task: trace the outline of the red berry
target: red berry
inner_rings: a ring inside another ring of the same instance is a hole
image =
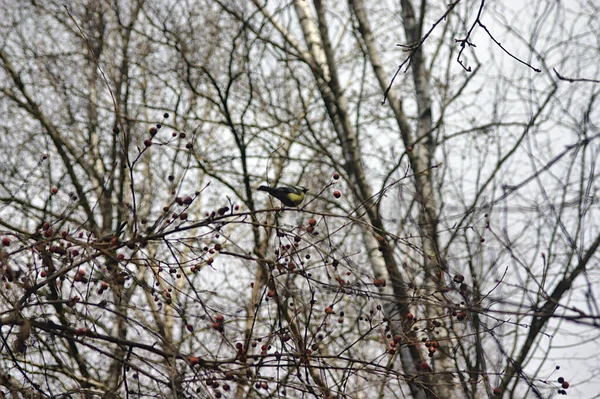
[[[11,240],[7,237],[3,237],[2,240],[3,247],[4,246],[9,246],[11,244]]]
[[[333,174],[333,178],[334,180],[338,180],[340,177],[340,176],[337,172]]]
[[[414,149],[413,148],[412,146],[408,146],[407,149],[408,152],[410,152]]]
[[[570,385],[569,382],[565,381],[563,382],[562,383],[562,388],[566,389],[569,388]]]
[[[152,145],[152,141],[151,139],[148,139],[144,140],[144,144],[147,148],[148,147]]]
[[[375,287],[385,287],[386,285],[386,279],[384,278],[380,278],[382,279],[374,279],[373,283]]]
[[[341,192],[339,190],[335,190],[333,194],[335,198],[340,198],[341,196]]]
[[[317,222],[316,219],[312,218],[310,220],[309,218],[308,224],[311,226],[315,226]]]
[[[55,193],[56,195],[58,191],[58,188],[56,187],[52,187],[51,192],[54,196]]]
[[[158,130],[156,127],[152,127],[149,129],[149,133],[153,136],[157,134]]]
[[[408,320],[412,320],[414,319],[414,315],[412,313],[408,313],[406,316],[407,321]]]
[[[201,362],[200,358],[195,356],[189,356],[188,359],[188,363],[190,367],[192,367],[196,365],[199,365]]]
[[[493,392],[494,396],[501,396],[501,389],[499,387],[495,387],[497,388],[494,388]]]

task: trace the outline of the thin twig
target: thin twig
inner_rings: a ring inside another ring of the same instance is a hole
[[[600,83],[600,80],[591,79],[585,78],[571,78],[563,76],[554,68],[553,69],[559,80],[568,81],[566,82],[572,83],[579,82],[596,83]]]
[[[428,38],[437,26],[442,22],[461,0],[457,0],[454,2],[449,4],[446,12],[433,24],[431,28],[420,40],[415,43],[408,45],[397,44],[397,46],[402,47],[406,49],[405,51],[411,50],[411,52],[407,58],[400,64],[397,70],[393,76],[384,94],[384,98],[382,102],[382,106],[386,102],[388,94],[392,86],[395,79],[404,66],[406,64],[411,60],[414,55],[423,44]]]

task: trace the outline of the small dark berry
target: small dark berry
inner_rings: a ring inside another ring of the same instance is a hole
[[[217,212],[219,215],[223,215],[227,212],[229,211],[229,207],[225,207],[227,206],[223,207],[222,207],[217,210]]]

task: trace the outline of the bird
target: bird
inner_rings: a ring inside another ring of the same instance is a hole
[[[268,193],[272,196],[276,198],[280,201],[286,206],[295,207],[301,204],[305,198],[305,195],[308,190],[306,187],[300,186],[280,186],[275,188],[267,186],[261,185],[258,189],[258,191],[264,191]]]

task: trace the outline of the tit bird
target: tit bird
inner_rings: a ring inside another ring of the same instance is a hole
[[[282,202],[286,206],[295,207],[301,204],[305,198],[305,195],[308,190],[307,188],[300,186],[282,186],[274,188],[262,185],[257,189],[260,191],[264,191],[268,193]]]

